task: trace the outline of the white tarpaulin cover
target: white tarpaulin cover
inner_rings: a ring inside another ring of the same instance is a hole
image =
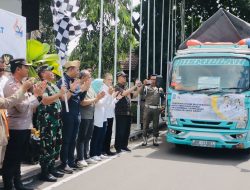
[[[174,93],[172,96],[172,101],[170,107],[172,117],[176,118],[189,119],[201,120],[205,120],[222,121],[220,120],[229,121],[246,121],[247,117],[247,111],[245,108],[245,104],[244,102],[245,96],[241,94],[229,94],[221,96],[210,96],[203,94],[181,94]]]
[[[26,18],[4,10],[0,9],[0,57],[4,54],[9,54],[13,56],[15,58],[26,58]]]

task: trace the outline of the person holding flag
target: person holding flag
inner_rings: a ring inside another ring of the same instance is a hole
[[[69,111],[67,112],[64,98],[62,98],[63,103],[62,104],[62,116],[61,114],[63,124],[62,127],[62,146],[60,155],[61,163],[60,167],[60,171],[70,174],[73,173],[73,169],[79,168],[75,162],[74,155],[76,144],[76,140],[78,133],[80,123],[81,119],[80,110],[80,103],[85,97],[86,93],[90,86],[91,81],[90,80],[81,85],[79,79],[78,80],[79,74],[80,61],[76,60],[72,61],[68,61],[64,66],[66,70],[66,73],[64,73],[64,77],[58,81],[57,85],[60,89],[63,84],[63,78],[66,87],[68,91],[67,96]]]

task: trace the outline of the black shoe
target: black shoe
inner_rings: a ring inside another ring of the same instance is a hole
[[[109,156],[113,156],[117,154],[114,152],[108,151],[105,153]]]
[[[131,152],[131,150],[130,149],[126,147],[126,148],[121,149],[125,151],[127,152]]]
[[[66,174],[72,174],[73,173],[73,169],[71,168],[67,165],[65,166],[61,166],[59,167],[59,171],[60,171]]]
[[[21,176],[16,176],[18,177],[14,177],[14,185],[16,190],[33,190],[33,188],[29,188],[24,186],[21,180]]]
[[[33,188],[23,187],[25,186],[21,186],[19,187],[15,187],[16,190],[35,190]]]
[[[47,174],[41,174],[40,180],[41,179],[43,181],[52,182],[56,182],[57,180],[57,178],[51,174],[49,173]]]
[[[9,177],[2,176],[3,183],[4,189],[5,190],[13,190],[14,189],[13,186],[13,179]]]
[[[14,180],[14,185],[16,190],[33,190],[33,188],[29,188],[24,186],[20,180]]]
[[[116,152],[118,154],[122,152],[121,149],[117,149]]]
[[[153,140],[153,145],[155,146],[159,146],[158,139],[158,137],[154,137]]]
[[[55,177],[58,178],[62,178],[64,175],[65,174],[61,172],[56,170],[54,170],[49,173],[51,174]]]
[[[143,141],[142,146],[147,146],[147,141],[148,141],[147,137],[144,137],[143,135]]]
[[[84,168],[79,166],[75,163],[68,166],[74,170],[82,170]]]

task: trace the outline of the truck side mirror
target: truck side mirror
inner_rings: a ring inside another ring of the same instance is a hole
[[[173,69],[172,62],[168,62],[167,65],[167,89],[169,87],[170,83],[171,76],[172,70]]]

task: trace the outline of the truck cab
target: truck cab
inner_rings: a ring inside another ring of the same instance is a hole
[[[223,44],[218,43],[214,44],[202,44],[189,46],[187,49],[178,51],[177,54],[173,60],[169,74],[169,81],[167,97],[167,113],[168,131],[166,137],[167,142],[185,145],[218,148],[227,148],[246,149],[250,148],[250,125],[249,121],[250,93],[249,83],[250,79],[250,50],[247,45],[229,44]]]

